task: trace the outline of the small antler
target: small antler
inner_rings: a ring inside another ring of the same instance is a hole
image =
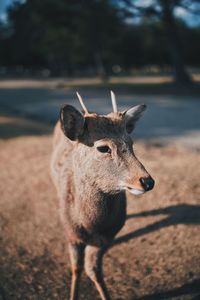
[[[117,112],[117,108],[116,97],[113,91],[111,91],[111,99],[113,108],[113,112]]]
[[[82,107],[84,112],[87,114],[89,113],[84,103],[82,98],[78,92],[76,92],[77,96]]]

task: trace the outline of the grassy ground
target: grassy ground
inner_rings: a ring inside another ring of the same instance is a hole
[[[200,189],[199,181],[200,175],[200,153],[197,147],[195,152],[180,147],[164,146],[159,142],[153,145],[141,143],[135,145],[137,154],[156,181],[156,185],[153,191],[138,197],[128,196],[128,214],[126,224],[116,239],[115,244],[104,257],[104,271],[106,281],[113,299],[130,300],[134,299],[147,300],[163,300],[167,299],[178,300],[195,300],[200,299]],[[51,151],[51,135],[52,127],[46,123],[27,118],[23,115],[14,115],[15,110],[11,110],[6,106],[1,106],[5,111],[4,116],[0,116],[0,230],[0,300],[33,299],[33,300],[64,299],[69,295],[70,279],[70,267],[66,241],[58,214],[58,202],[55,190],[49,175],[49,163]],[[105,84],[94,80],[57,81],[0,81],[0,88],[16,95],[17,89],[27,89],[27,97],[36,87],[56,87],[85,89],[96,93],[103,89],[112,89],[141,94],[177,94],[200,95],[200,89],[198,84],[186,89],[181,89],[173,85],[168,78],[154,78],[150,83],[148,78],[112,80]],[[81,285],[80,299],[98,299],[97,292],[87,277],[83,273]],[[26,98],[22,94],[22,101],[33,101]],[[8,94],[1,93],[7,102]]]
[[[199,182],[200,174],[200,154],[170,147],[158,147],[142,144],[137,144],[136,152],[156,181],[155,189],[151,192],[137,198],[129,196],[127,222],[116,241],[116,245],[105,255],[104,264],[105,277],[113,299],[122,299],[126,300],[137,299],[143,300],[170,299],[200,299],[200,267],[199,263],[200,255],[200,190]],[[0,218],[0,299],[65,299],[69,292],[70,280],[70,271],[66,240],[58,216],[58,204],[55,190],[51,182],[49,174],[49,162],[51,150],[51,136],[40,135],[36,137],[24,136],[0,141],[0,203],[1,207]],[[80,299],[98,299],[97,294],[90,281],[83,274],[81,288]]]

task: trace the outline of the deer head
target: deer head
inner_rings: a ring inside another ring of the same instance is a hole
[[[117,107],[114,94],[111,93],[114,113],[113,111],[107,115],[99,115],[95,113],[89,113],[86,108],[79,94],[80,101],[85,112],[83,114],[72,106],[67,104],[61,108],[60,115],[61,128],[66,137],[70,140],[73,145],[73,160],[75,176],[78,184],[84,183],[92,185],[103,192],[116,193],[122,190],[127,190],[131,193],[137,195],[141,194],[152,189],[154,185],[154,181],[136,157],[133,150],[133,141],[130,135],[134,129],[137,122],[146,108],[144,104],[135,106],[123,112],[117,112]]]

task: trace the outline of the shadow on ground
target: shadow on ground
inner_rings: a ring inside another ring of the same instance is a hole
[[[171,206],[154,210],[152,210],[136,214],[131,214],[127,216],[127,219],[133,218],[142,217],[154,216],[163,214],[164,215],[168,215],[165,219],[156,222],[145,227],[119,237],[114,240],[111,247],[115,245],[123,243],[143,235],[148,234],[154,231],[173,225],[181,224],[192,225],[200,225],[200,205],[195,205],[181,204],[179,205]]]
[[[32,299],[36,299],[31,295],[37,295],[37,299],[59,299],[65,299],[66,294],[69,290],[71,274],[66,264],[60,261],[59,258],[54,256],[49,250],[45,249],[43,255],[34,257],[30,256],[26,249],[19,247],[17,250],[17,256],[8,258],[0,267],[0,275],[1,279],[0,290],[0,299],[4,300],[11,299],[24,299],[29,297]],[[171,225],[184,224],[189,225],[191,224],[200,225],[200,205],[195,205],[181,204],[158,209],[154,210],[146,211],[136,214],[129,214],[126,219],[153,216],[164,214],[169,215],[163,220],[159,221],[115,239],[112,246],[126,242],[133,239]],[[142,300],[157,300],[172,299],[173,297],[184,296],[195,294],[194,298],[187,298],[190,299],[197,300],[200,295],[200,279],[196,279],[191,282],[185,284],[180,287],[165,291],[161,291],[135,299]],[[90,297],[87,299],[94,299],[96,296],[96,292],[89,279],[84,276],[82,282],[81,293],[82,295],[80,299],[84,299],[87,293],[83,292],[90,290]],[[9,257],[8,253],[1,253],[1,257]],[[7,248],[5,246],[3,251]]]
[[[33,119],[33,120],[21,117],[17,117],[4,115],[2,116],[1,114],[0,119],[0,138],[7,139],[23,136],[42,135],[51,134],[53,130],[53,126],[49,124],[40,122]]]
[[[171,299],[175,297],[186,296],[184,295],[189,295],[192,297],[189,299],[192,300],[199,300],[200,298],[200,279],[197,279],[189,283],[187,283],[178,288],[172,289],[167,291],[155,293],[150,295],[148,295],[138,298],[133,298],[136,300],[160,300]],[[194,294],[194,296],[191,296],[192,295],[190,294]],[[180,299],[182,298],[177,298]]]
[[[134,298],[145,299],[169,299],[190,300],[200,294],[198,287],[200,275],[199,260],[200,255],[199,236],[200,221],[199,186],[200,171],[198,167],[200,157],[198,153],[193,153],[171,149],[150,147],[146,148],[140,147],[143,159],[149,162],[149,167],[156,176],[157,188],[147,195],[148,201],[145,195],[134,201],[129,201],[127,223],[120,234],[114,242],[115,247],[111,248],[106,255],[104,268],[106,280],[113,299],[130,300]],[[62,227],[58,220],[58,211],[56,193],[48,175],[51,149],[51,138],[36,136],[10,140],[1,144],[0,151],[1,158],[0,187],[0,201],[1,205],[0,224],[0,300],[8,300],[29,299],[33,300],[52,299],[66,299],[70,284],[70,266],[67,251],[67,244]],[[80,300],[86,299],[91,300],[97,298],[97,293],[89,279],[83,276],[81,283]],[[8,119],[3,121],[8,123]]]

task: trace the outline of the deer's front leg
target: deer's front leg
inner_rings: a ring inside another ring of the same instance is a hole
[[[88,245],[85,249],[85,269],[86,273],[95,284],[96,287],[100,295],[102,300],[110,300],[110,296],[109,295],[103,278],[102,269],[102,264],[103,252],[102,248],[97,247]]]
[[[77,300],[78,298],[79,283],[81,274],[83,269],[84,257],[84,250],[85,246],[83,244],[69,243],[69,250],[71,265],[72,277],[70,295],[70,300]]]

